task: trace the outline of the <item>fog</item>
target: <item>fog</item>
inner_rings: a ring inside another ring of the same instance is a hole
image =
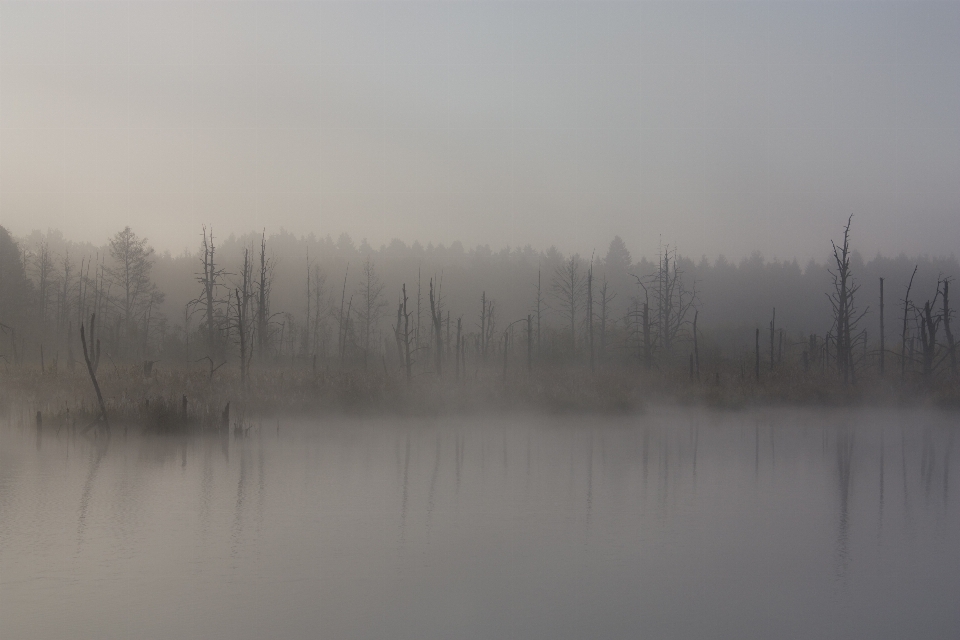
[[[960,2],[757,1],[151,1],[0,2],[0,637],[285,638],[960,637],[956,455],[960,389],[956,285],[960,266]]]
[[[655,256],[660,243],[678,246],[689,257],[744,259],[756,250],[785,261],[823,260],[824,238],[851,213],[856,214],[862,255],[951,255],[960,244],[960,73],[960,6],[953,2],[399,2],[4,2],[0,8],[0,218],[16,237],[54,227],[72,239],[97,243],[129,224],[161,251],[193,248],[201,221],[225,236],[255,230],[366,238],[375,249],[392,241],[521,247],[589,254],[620,234],[636,256]]]

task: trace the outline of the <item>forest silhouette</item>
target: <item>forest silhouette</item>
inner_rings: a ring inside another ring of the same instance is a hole
[[[663,244],[657,256],[636,258],[618,235],[600,252],[566,255],[555,249],[423,244],[396,240],[377,249],[342,234],[339,238],[252,233],[221,239],[212,228],[200,227],[197,251],[156,254],[147,240],[127,226],[99,246],[71,241],[55,230],[16,239],[0,226],[0,356],[7,389],[63,411],[74,403],[74,414],[140,416],[149,400],[174,423],[188,421],[188,398],[205,398],[202,413],[209,424],[229,422],[224,402],[239,407],[416,411],[529,404],[562,409],[630,410],[658,397],[736,405],[756,401],[845,402],[874,397],[955,403],[958,391],[949,284],[960,270],[956,258],[861,256],[856,250],[856,224],[849,220],[825,240],[825,262],[768,261],[758,252],[741,260],[690,258],[674,245]],[[95,408],[87,374],[103,383],[106,402]]]

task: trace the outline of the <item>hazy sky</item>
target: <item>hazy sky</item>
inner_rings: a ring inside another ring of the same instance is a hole
[[[635,255],[653,253],[660,238],[689,255],[740,257],[758,248],[768,257],[823,258],[848,215],[855,214],[855,244],[864,252],[949,254],[960,249],[960,2],[412,2],[4,2],[0,3],[0,222],[17,235],[54,226],[72,238],[100,242],[127,223],[161,249],[195,248],[201,223],[213,224],[219,234],[260,229],[365,237],[376,247],[393,239],[519,246],[602,252],[614,234],[621,234]]]

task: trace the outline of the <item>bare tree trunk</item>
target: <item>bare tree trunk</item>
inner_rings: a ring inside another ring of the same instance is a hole
[[[262,235],[260,257],[260,270],[258,288],[257,322],[256,327],[257,336],[258,356],[262,362],[264,359],[266,350],[268,346],[268,336],[267,336],[269,316],[268,305],[268,291],[269,287],[268,274],[269,267],[265,252],[265,231]]]
[[[406,293],[404,284],[402,288],[403,302],[402,301],[404,329],[404,361],[406,372],[406,376],[408,383],[411,379],[412,373],[412,366],[410,354],[410,343],[409,314],[407,307],[408,299]]]
[[[646,368],[650,369],[653,365],[652,350],[652,342],[649,303],[645,301],[643,304],[643,312],[642,316],[643,328],[643,347],[644,361]]]
[[[586,320],[588,338],[589,360],[591,372],[595,371],[594,331],[593,330],[593,298],[592,293],[593,271],[593,267],[591,262],[587,275],[587,291]]]
[[[699,352],[698,345],[698,331],[697,327],[698,317],[698,310],[696,310],[694,315],[693,326],[694,355],[696,378],[698,382],[700,379]]]
[[[345,272],[339,316],[338,329],[338,349],[342,367],[342,365],[345,349],[345,330],[343,314],[344,314],[345,292],[349,268],[349,264],[348,262]]]
[[[481,312],[481,341],[480,339],[481,347],[481,358],[484,363],[486,362],[486,311],[487,307],[486,302],[485,291],[483,291],[481,298],[482,307]]]
[[[429,283],[429,297],[431,317],[434,331],[435,343],[435,365],[437,377],[441,377],[442,371],[442,358],[443,352],[442,329],[442,311],[439,305],[439,289],[435,292],[432,277]]]
[[[462,339],[461,335],[462,325],[462,318],[458,318],[457,324],[456,345],[456,354],[455,358],[456,374],[456,381],[460,378]]]
[[[757,327],[755,337],[755,350],[756,354],[755,367],[755,377],[758,382],[760,378],[760,329]]]
[[[538,265],[537,301],[536,299],[537,327],[537,353],[539,358],[541,351],[541,310],[542,300],[541,277],[541,271]]]
[[[241,387],[245,390],[246,380],[246,340],[245,336],[246,332],[243,303],[240,294],[239,289],[235,289],[237,308],[238,328],[240,344],[240,363]]]
[[[528,314],[527,319],[527,368],[528,372],[532,371],[532,316]]]
[[[906,368],[906,361],[908,321],[908,313],[910,305],[910,291],[912,287],[912,283],[919,265],[916,265],[909,281],[904,302],[904,309],[902,331],[901,362],[901,381],[905,380]]]
[[[508,351],[509,333],[510,329],[509,328],[504,331],[503,356],[503,380],[505,384],[507,379],[508,359]]]
[[[769,362],[770,370],[773,371],[774,367],[774,355],[775,333],[775,309],[774,307],[772,318],[769,326],[770,340]]]
[[[100,342],[97,338],[95,352],[92,348],[88,351],[84,327],[81,323],[80,334],[84,357],[88,372],[94,387],[97,397],[102,419],[106,429],[109,433],[110,428],[104,401],[102,395],[95,373],[100,357]],[[95,314],[92,314],[90,322],[91,330],[91,335],[94,332]],[[94,352],[93,360],[91,360],[91,352]]]
[[[949,279],[945,279],[943,289],[942,320],[947,341],[947,345],[950,361],[951,371],[955,376],[957,373],[956,347],[950,324],[951,311],[949,305]]]
[[[880,325],[880,340],[879,363],[879,368],[880,376],[883,377],[885,372],[885,337],[884,314],[884,277],[879,279],[880,285],[879,321]]]

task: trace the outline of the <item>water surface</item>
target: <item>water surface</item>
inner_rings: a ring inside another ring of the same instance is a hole
[[[48,424],[40,434],[16,415],[0,428],[0,638],[669,638],[960,638],[960,517],[957,472],[957,414],[918,411],[775,410],[723,413],[661,408],[634,417],[490,417],[394,420],[334,419],[256,423],[245,438],[125,436],[89,439]]]

